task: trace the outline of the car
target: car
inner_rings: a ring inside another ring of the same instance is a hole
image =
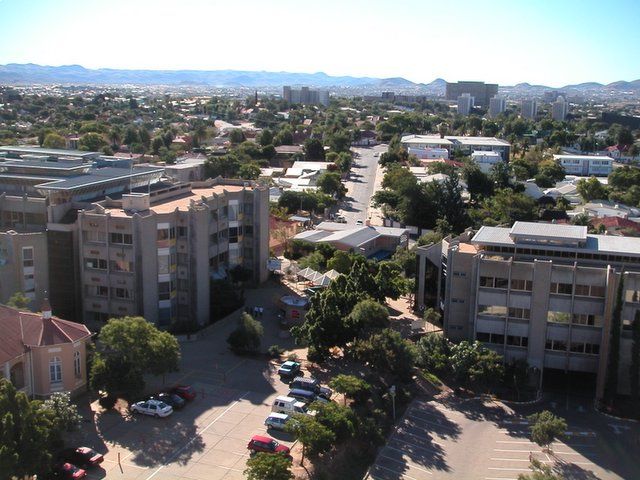
[[[361,220],[356,220],[355,224],[359,226],[362,226],[363,225],[363,221]]]
[[[188,401],[196,399],[197,394],[195,390],[192,386],[186,385],[178,385],[170,390],[170,393],[173,393]]]
[[[342,215],[337,215],[335,218],[335,222],[340,223],[347,223],[347,222],[346,218]]]
[[[374,155],[374,157],[379,157],[380,153],[379,152],[375,152]]]
[[[328,400],[330,400],[333,394],[333,392],[330,388],[322,386],[318,380],[312,377],[307,378],[305,377],[297,377],[291,382],[290,387],[292,389],[297,389],[306,390],[314,393],[319,396],[323,397]]]
[[[133,413],[139,413],[151,416],[158,417],[167,417],[173,413],[173,408],[162,401],[153,399],[150,399],[145,401],[141,401],[133,404],[130,408]]]
[[[100,464],[104,461],[103,455],[88,447],[81,446],[79,447],[64,449],[60,454],[60,459],[72,464],[83,468],[94,467]]]
[[[301,365],[299,362],[291,361],[287,361],[282,364],[279,368],[277,373],[282,377],[295,377],[300,373]]]
[[[271,428],[275,430],[281,430],[281,431],[285,430],[286,424],[290,421],[291,417],[288,414],[273,412],[268,415],[268,416],[265,420],[264,424],[268,429]]]
[[[183,408],[187,401],[175,393],[159,393],[156,397],[152,397],[165,403],[170,406],[175,410],[179,410],[179,409]]]
[[[282,454],[291,460],[290,448],[284,445],[279,444],[276,440],[268,436],[254,435],[249,442],[247,447],[251,454],[254,454],[260,452],[275,454]]]
[[[75,465],[71,463],[66,462],[61,464],[54,468],[54,473],[55,477],[60,478],[67,480],[73,480],[85,478],[87,474],[85,470],[80,468]]]
[[[323,403],[327,403],[330,401],[325,398],[307,390],[298,389],[294,388],[295,389],[291,389],[287,395],[287,397],[291,397],[302,402],[306,404],[310,404],[316,401]]]

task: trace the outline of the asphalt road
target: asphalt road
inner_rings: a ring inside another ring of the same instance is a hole
[[[371,199],[374,193],[374,188],[377,166],[379,157],[373,155],[380,154],[387,150],[387,145],[378,145],[378,146],[367,148],[352,148],[358,155],[354,160],[351,172],[348,179],[345,184],[347,186],[348,192],[344,202],[339,209],[346,219],[348,224],[354,224],[358,220],[365,221],[368,217],[368,211]]]

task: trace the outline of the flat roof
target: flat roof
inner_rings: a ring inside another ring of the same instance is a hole
[[[510,143],[504,140],[493,137],[463,136],[446,136],[446,138],[454,142],[457,142],[464,145],[472,145],[493,146],[510,146]]]
[[[152,174],[159,176],[164,172],[164,168],[160,167],[137,167],[132,170],[125,168],[106,167],[102,168],[91,169],[88,173],[70,177],[66,177],[45,183],[37,185],[37,188],[41,190],[56,191],[72,190],[81,187],[85,187],[97,185],[115,181],[120,181]]]
[[[441,145],[451,145],[454,143],[446,138],[442,138],[437,135],[406,135],[401,138],[401,143],[407,143]]]
[[[585,241],[587,237],[587,226],[541,223],[516,221],[509,232],[512,237],[520,237],[546,239],[558,240]]]
[[[604,160],[608,161],[613,162],[612,158],[608,156],[598,155],[584,155],[562,154],[554,154],[553,157],[560,160],[565,159],[570,159],[593,160]]]
[[[37,146],[0,146],[0,152],[15,152],[25,154],[34,154],[54,156],[88,157],[92,157],[97,155],[101,155],[100,152],[92,152],[79,150],[61,149],[56,149],[44,148]]]

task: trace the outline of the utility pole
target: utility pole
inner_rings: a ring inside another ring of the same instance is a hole
[[[391,396],[392,400],[393,417],[394,423],[396,419],[395,399],[396,393],[396,389],[395,385],[393,385],[389,388],[389,392]]]

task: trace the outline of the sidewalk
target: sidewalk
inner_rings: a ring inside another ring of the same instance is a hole
[[[370,221],[371,225],[383,226],[383,216],[382,212],[380,208],[376,208],[372,205],[373,201],[371,197],[367,212],[367,217]],[[377,162],[376,169],[376,173],[375,177],[373,194],[382,189],[382,183],[384,176],[384,168]]]

